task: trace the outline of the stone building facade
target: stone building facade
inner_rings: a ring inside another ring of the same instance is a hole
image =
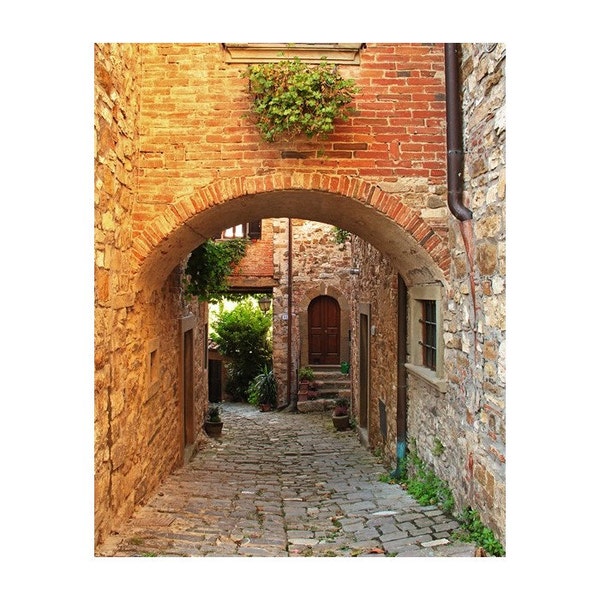
[[[398,352],[398,318],[414,321],[409,287],[407,312],[398,317],[398,273],[387,256],[357,237],[353,239],[353,260],[361,272],[351,304],[356,312],[361,303],[368,307],[370,364],[368,438],[371,446],[381,449],[391,468],[398,454],[398,385],[406,385],[408,396],[406,422],[407,441],[414,441],[418,453],[452,489],[459,506],[472,506],[479,511],[484,521],[503,539],[505,535],[505,446],[506,442],[505,409],[506,376],[505,371],[506,336],[505,311],[506,244],[505,201],[505,78],[504,74],[505,48],[501,44],[463,45],[461,66],[465,139],[465,201],[473,211],[474,261],[470,264],[459,222],[453,218],[443,220],[448,226],[448,243],[452,256],[450,276],[439,289],[443,316],[444,382],[422,378],[422,372],[411,364],[411,331],[408,325],[407,372],[404,382],[399,382],[397,369],[390,369]],[[436,197],[423,198],[424,202],[418,209],[438,218],[443,211]],[[354,389],[359,389],[357,369],[359,347],[355,344],[353,357]]]
[[[233,225],[260,219],[272,223],[273,272],[254,273],[274,286],[274,335],[282,353],[294,350],[293,372],[304,360],[305,310],[316,295],[332,295],[345,302],[353,389],[353,411],[364,439],[393,465],[405,441],[414,439],[419,452],[451,486],[461,504],[476,507],[501,538],[504,534],[504,120],[504,48],[500,45],[462,44],[464,137],[466,148],[465,199],[475,214],[468,239],[446,207],[444,44],[343,44],[295,46],[309,60],[326,53],[344,75],[355,79],[360,89],[354,101],[356,113],[327,139],[263,142],[249,119],[245,67],[275,51],[262,45],[192,44],[96,44],[95,51],[95,542],[144,502],[164,477],[196,451],[207,406],[207,311],[204,305],[188,302],[182,294],[181,279],[186,257],[197,245]],[[434,301],[439,327],[438,359],[430,373],[419,362],[417,307]],[[326,223],[352,232],[352,241],[345,250],[325,250]],[[348,261],[359,271],[357,277],[340,277]],[[287,397],[293,392],[293,380],[284,377]],[[465,238],[475,250],[471,258],[465,250]]]

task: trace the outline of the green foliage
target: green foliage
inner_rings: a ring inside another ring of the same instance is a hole
[[[274,408],[277,404],[277,382],[273,370],[269,369],[268,365],[264,365],[262,371],[254,377],[249,387],[248,394],[248,402],[254,405],[267,404]]]
[[[232,273],[234,268],[244,256],[249,239],[234,239],[233,240],[219,241],[208,240],[194,250],[188,259],[185,271],[186,279],[186,295],[197,296],[200,301],[214,302],[219,299],[228,297],[228,290],[227,279]]]
[[[451,514],[454,508],[455,504],[451,491],[445,482],[441,481],[416,453],[413,440],[413,450],[404,457],[398,461],[398,466],[395,472],[391,474],[382,474],[378,480],[392,484],[400,483],[421,505],[439,505],[446,513]],[[505,556],[504,549],[491,530],[483,525],[477,512],[470,508],[465,508],[457,518],[461,528],[453,533],[453,537],[462,541],[475,542],[489,554],[496,556]]]
[[[221,422],[220,411],[220,406],[216,403],[209,403],[208,411],[207,416],[207,420],[210,422]]]
[[[455,504],[452,493],[447,484],[441,480],[435,475],[434,471],[425,464],[423,460],[418,457],[416,451],[406,453],[406,457],[399,461],[399,468],[400,478],[409,494],[415,498],[422,506],[431,505],[439,505],[446,513],[451,513]]]
[[[379,476],[379,481],[385,483],[393,484],[397,484],[400,482],[390,474],[386,473],[384,473]]]
[[[347,415],[349,410],[349,399],[341,397],[336,399],[333,411],[333,415],[340,416]]]
[[[349,232],[339,227],[335,226],[333,230],[333,235],[335,243],[340,245],[342,250],[350,236]]]
[[[226,391],[230,393],[234,401],[246,401],[248,397],[248,389],[251,382],[261,370],[265,364],[270,364],[272,357],[272,346],[270,338],[271,322],[271,317],[269,313],[263,314],[261,310],[246,299],[236,305],[232,310],[219,312],[214,324],[212,338],[218,345],[222,355],[230,360],[226,363],[227,375]]]
[[[276,63],[250,65],[246,73],[249,79],[249,89],[253,99],[252,111],[258,128],[263,138],[268,142],[272,142],[284,135],[291,137],[302,133],[309,138],[322,134],[327,135],[334,130],[334,119],[347,120],[350,112],[348,107],[358,89],[353,80],[346,80],[341,77],[335,65],[324,62],[318,65],[306,65],[297,58]]]
[[[300,381],[313,381],[314,379],[314,372],[312,368],[310,367],[301,367],[298,372],[298,377]]]
[[[461,530],[455,532],[454,537],[462,541],[475,542],[489,554],[495,556],[505,556],[505,550],[492,531],[483,525],[477,511],[467,507],[461,513],[458,518],[459,522],[461,526]]]

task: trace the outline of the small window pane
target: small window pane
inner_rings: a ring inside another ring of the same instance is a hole
[[[423,350],[423,365],[433,370],[436,370],[436,355],[437,351],[436,344],[437,334],[436,311],[436,302],[432,300],[421,301],[422,307],[422,318],[420,321],[422,324],[422,339],[421,343]]]

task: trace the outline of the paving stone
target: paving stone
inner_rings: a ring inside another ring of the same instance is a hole
[[[222,438],[203,440],[200,451],[188,464],[173,473],[150,500],[97,549],[97,556],[261,556],[265,557],[284,556],[369,556],[474,556],[474,546],[453,542],[448,534],[459,524],[435,506],[422,507],[400,486],[379,482],[379,476],[387,470],[362,444],[353,430],[337,436],[331,427],[329,413],[269,413],[268,417],[249,404],[223,404],[222,413],[226,424]]]

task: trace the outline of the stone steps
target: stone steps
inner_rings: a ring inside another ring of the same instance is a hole
[[[299,412],[318,412],[330,410],[334,407],[335,401],[339,398],[346,398],[351,401],[351,390],[350,375],[341,373],[340,365],[311,365],[315,376],[314,382],[317,386],[317,393],[316,397],[298,403],[298,408]]]

